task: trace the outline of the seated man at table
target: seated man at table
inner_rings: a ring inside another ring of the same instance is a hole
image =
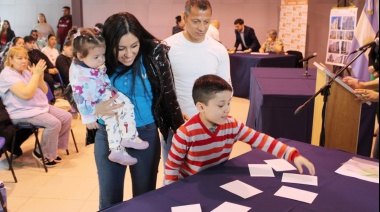
[[[244,20],[239,18],[240,19],[236,19],[234,23],[235,27],[235,31],[236,39],[234,46],[235,47],[228,51],[229,54],[235,53],[239,45],[241,44],[242,50],[247,53],[254,52],[258,52],[261,46],[256,36],[253,28],[244,25]]]
[[[166,185],[199,172],[210,167],[217,165],[228,160],[234,143],[239,140],[247,143],[253,147],[272,154],[279,158],[287,159],[295,164],[300,173],[304,173],[302,166],[306,166],[311,175],[315,175],[314,165],[308,160],[299,154],[296,148],[290,147],[267,135],[256,131],[246,126],[232,117],[228,115],[230,111],[230,104],[232,96],[232,86],[219,76],[213,75],[205,75],[200,77],[195,81],[192,92],[193,99],[199,113],[190,119],[178,129],[172,141],[172,145],[165,166],[165,179],[164,184]]]

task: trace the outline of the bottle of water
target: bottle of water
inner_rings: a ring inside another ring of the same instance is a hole
[[[6,195],[6,189],[4,184],[1,180],[0,182],[0,192],[4,201],[3,206],[1,203],[0,206],[0,212],[2,212],[6,211],[7,202]]]

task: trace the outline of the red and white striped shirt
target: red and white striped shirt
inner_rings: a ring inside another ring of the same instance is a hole
[[[179,128],[173,138],[171,148],[165,166],[165,180],[164,184],[166,185],[178,180],[197,173],[203,170],[221,163],[228,160],[234,143],[239,140],[247,143],[256,148],[292,162],[296,156],[300,156],[296,148],[290,147],[275,139],[263,133],[258,132],[246,126],[232,117],[228,117],[224,125],[219,125],[213,133],[203,124],[198,114],[193,117]]]

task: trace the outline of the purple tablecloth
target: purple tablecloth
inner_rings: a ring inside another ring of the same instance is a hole
[[[242,53],[236,53],[230,55],[230,68],[232,85],[234,89],[234,96],[245,98],[248,98],[249,94],[250,82],[250,71],[251,67],[295,67],[295,63],[296,57],[293,55],[278,55],[274,54],[264,55],[258,55]]]
[[[246,125],[252,128],[276,138],[280,137],[284,137],[308,143],[311,143],[312,128],[313,120],[314,101],[310,102],[297,117],[294,113],[296,109],[315,94],[316,68],[309,69],[310,77],[304,77],[305,69],[299,68],[260,68],[256,67],[251,69],[251,75],[250,79],[251,83],[249,99],[250,103]]]
[[[153,211],[158,212],[171,212],[171,207],[199,203],[203,211],[211,211],[221,204],[226,201],[251,207],[251,211],[272,211],[276,212],[289,211],[295,212],[314,211],[379,211],[379,185],[365,181],[337,174],[335,170],[355,155],[347,152],[315,146],[287,139],[280,139],[285,143],[296,148],[315,165],[318,182],[318,186],[303,185],[299,184],[285,183],[281,183],[282,172],[275,172],[275,177],[250,177],[247,164],[264,164],[266,159],[273,159],[276,157],[256,149],[219,165],[203,171],[197,174],[172,184],[142,195],[109,208],[103,211],[112,212],[126,211],[141,212]],[[283,185],[318,193],[316,199],[310,204],[275,196],[274,193]],[[250,198],[244,199],[219,187],[234,180],[239,180],[263,191],[263,192]],[[378,162],[378,160],[367,158],[366,159]],[[289,171],[292,173],[299,173],[296,171]],[[357,157],[366,158],[361,156]]]

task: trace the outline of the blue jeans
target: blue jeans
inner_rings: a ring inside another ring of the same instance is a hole
[[[162,142],[161,140],[162,157],[162,161],[164,169],[165,171],[165,164],[168,157],[168,154],[170,150],[172,143],[173,136],[174,136],[172,131],[170,129],[168,133],[168,137],[166,141],[165,143],[165,141],[163,137],[164,136],[160,136],[163,138],[161,138]]]
[[[109,151],[107,137],[107,133],[104,125],[100,125],[100,127],[96,132],[94,151],[98,175],[100,197],[99,204],[99,209],[101,210],[123,201],[123,192],[125,175],[127,167],[111,161],[108,159]],[[130,166],[130,170],[132,182],[132,192],[134,197],[152,190],[156,189],[156,185],[159,161],[160,159],[160,143],[158,131],[155,122],[142,127],[137,127],[137,130],[141,139],[146,141],[149,143],[149,147],[144,150],[137,150],[129,148],[126,148],[127,152],[133,157],[135,157],[138,161],[135,165]]]

